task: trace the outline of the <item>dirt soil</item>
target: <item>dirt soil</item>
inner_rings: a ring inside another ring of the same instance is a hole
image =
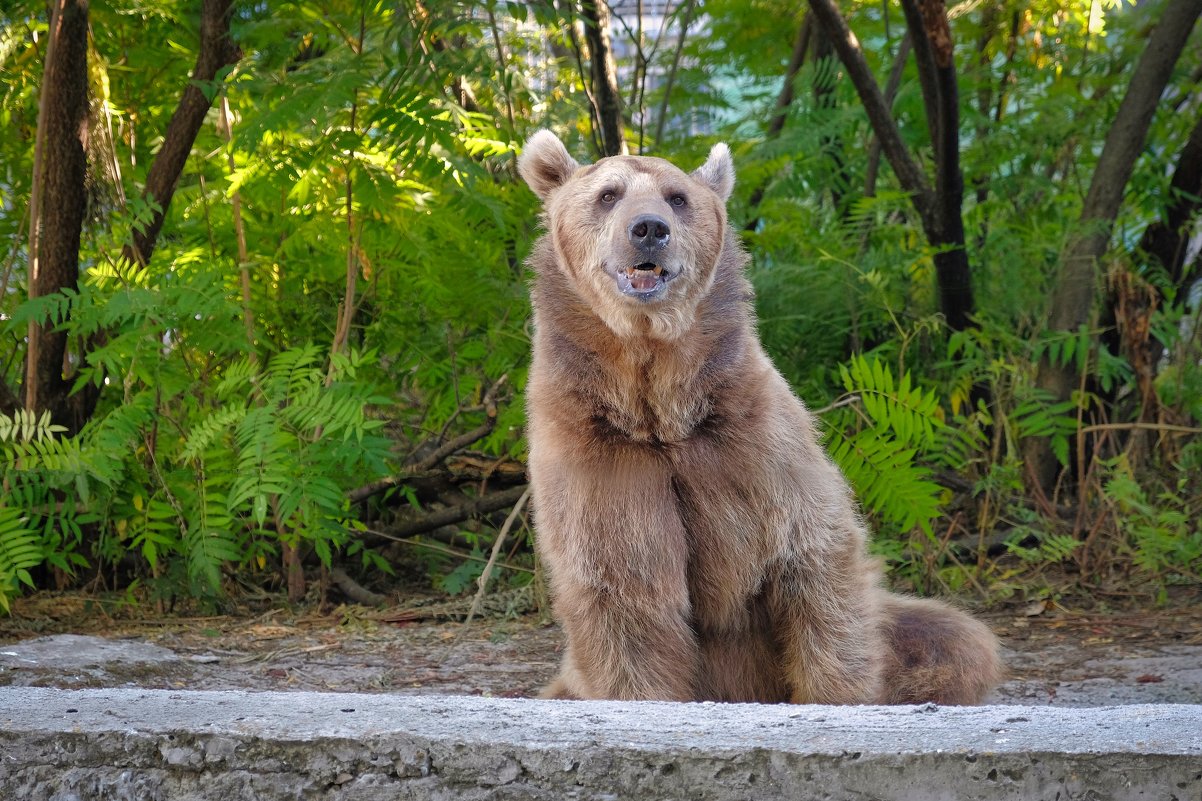
[[[524,697],[533,695],[552,677],[560,656],[561,637],[556,627],[533,616],[487,618],[465,625],[444,618],[453,613],[433,607],[374,610],[343,605],[326,614],[300,613],[278,608],[253,616],[146,618],[146,613],[104,614],[97,605],[79,596],[44,594],[16,601],[11,618],[0,619],[0,685],[23,686],[281,690],[416,694],[429,693]],[[1010,678],[988,700],[1002,704],[1088,706],[1136,703],[1202,703],[1202,598],[1193,591],[1165,608],[1129,608],[1116,612],[1082,612],[1040,603],[981,614],[1001,637]]]

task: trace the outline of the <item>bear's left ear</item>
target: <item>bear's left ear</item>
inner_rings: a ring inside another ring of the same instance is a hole
[[[518,171],[527,184],[544,202],[551,193],[569,179],[579,166],[558,138],[550,130],[539,130],[527,141],[518,162]]]
[[[732,158],[728,146],[724,143],[720,143],[713,146],[705,163],[692,173],[693,177],[711,188],[723,202],[727,201],[731,194],[734,186],[735,176]]]

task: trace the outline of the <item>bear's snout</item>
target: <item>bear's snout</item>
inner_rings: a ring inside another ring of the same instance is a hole
[[[670,239],[670,226],[664,218],[654,214],[644,214],[636,217],[630,224],[628,228],[628,234],[630,242],[635,248],[649,256],[653,255],[667,246]]]

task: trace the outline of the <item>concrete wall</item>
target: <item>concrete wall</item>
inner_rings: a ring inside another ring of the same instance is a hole
[[[391,801],[395,799],[589,799],[623,801],[694,799],[910,799],[925,801],[984,799],[1153,799],[1202,800],[1202,706],[1169,705],[1076,709],[1016,707],[805,707],[696,704],[574,703],[456,697],[401,697],[384,695],[0,688],[0,801],[299,801]]]

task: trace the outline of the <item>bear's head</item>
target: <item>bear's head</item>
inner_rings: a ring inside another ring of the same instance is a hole
[[[662,158],[614,156],[585,167],[577,163],[554,134],[544,130],[529,138],[518,164],[520,174],[544,203],[544,221],[554,249],[558,268],[565,273],[576,292],[617,336],[646,335],[667,341],[683,335],[693,324],[699,302],[711,288],[727,234],[725,203],[734,186],[734,169],[727,145],[714,145],[705,164],[688,174]]]

